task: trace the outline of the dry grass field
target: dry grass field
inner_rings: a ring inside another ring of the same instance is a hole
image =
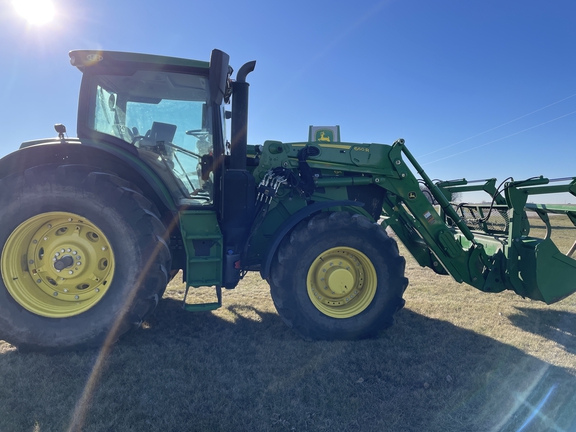
[[[405,295],[406,307],[397,314],[395,325],[375,339],[355,342],[305,342],[284,325],[274,309],[266,283],[256,274],[249,275],[236,290],[224,292],[222,308],[214,312],[188,313],[181,309],[184,286],[177,280],[170,285],[163,300],[144,328],[127,336],[108,351],[71,352],[52,355],[19,352],[0,340],[0,431],[206,431],[576,431],[576,295],[549,307],[508,293],[486,294],[420,267],[408,256],[407,275],[411,281]],[[564,252],[576,238],[574,229],[559,229],[558,234]],[[208,288],[193,291],[195,301],[214,301]]]

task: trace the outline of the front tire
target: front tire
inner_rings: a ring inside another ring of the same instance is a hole
[[[112,343],[129,330],[136,328],[155,307],[167,282],[171,254],[163,237],[166,229],[158,217],[156,207],[143,196],[137,188],[117,176],[79,165],[45,165],[32,168],[0,180],[2,217],[0,229],[0,242],[3,246],[0,258],[2,277],[0,281],[0,338],[20,348],[50,351],[103,345],[104,341]]]
[[[403,293],[409,281],[404,277],[405,259],[399,255],[396,243],[377,225],[361,215],[344,212],[329,213],[325,212],[299,224],[280,246],[271,270],[270,284],[272,297],[278,312],[285,323],[306,338],[325,340],[350,340],[371,337],[392,324],[394,313],[404,305]]]

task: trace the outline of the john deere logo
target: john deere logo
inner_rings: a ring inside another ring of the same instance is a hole
[[[417,195],[416,192],[409,192],[408,194],[408,198],[409,200],[413,200],[416,199]]]
[[[316,141],[319,142],[333,142],[333,132],[329,130],[319,130],[317,131],[316,132]]]

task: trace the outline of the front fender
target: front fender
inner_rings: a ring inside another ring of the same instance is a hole
[[[286,219],[278,228],[275,232],[273,237],[274,239],[269,245],[266,253],[264,262],[262,264],[260,272],[263,279],[267,279],[269,276],[272,260],[281,242],[288,233],[300,222],[312,214],[327,208],[336,207],[362,207],[366,204],[362,202],[346,200],[339,201],[329,201],[317,202],[302,208]]]

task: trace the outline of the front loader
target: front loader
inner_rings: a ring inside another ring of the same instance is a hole
[[[87,50],[70,52],[71,63],[83,73],[78,106],[77,138],[67,138],[64,125],[55,125],[59,138],[28,141],[0,161],[0,210],[3,223],[0,229],[0,338],[20,348],[52,351],[110,344],[130,330],[139,327],[160,300],[168,282],[181,271],[187,288],[182,307],[189,311],[213,310],[222,304],[221,289],[234,289],[247,271],[257,271],[270,283],[272,299],[283,321],[305,338],[335,340],[371,337],[392,324],[393,316],[404,304],[403,295],[409,281],[404,276],[405,262],[385,228],[390,228],[421,265],[487,292],[512,290],[522,296],[552,304],[575,291],[576,259],[561,253],[550,239],[550,214],[563,213],[576,225],[576,207],[526,204],[530,195],[560,192],[576,193],[576,177],[553,185],[544,177],[503,183],[498,189],[495,180],[432,182],[400,139],[392,145],[341,142],[339,127],[310,127],[308,141],[290,143],[269,140],[260,145],[247,145],[249,73],[255,69],[255,61],[243,65],[233,79],[228,55],[215,49],[209,62],[141,54]],[[490,199],[489,205],[451,204],[452,193],[485,191]],[[203,287],[215,287],[217,302],[206,304],[188,302],[190,290]],[[548,229],[544,238],[530,237],[529,214],[538,216]],[[226,129],[227,119],[231,119],[230,143]]]

